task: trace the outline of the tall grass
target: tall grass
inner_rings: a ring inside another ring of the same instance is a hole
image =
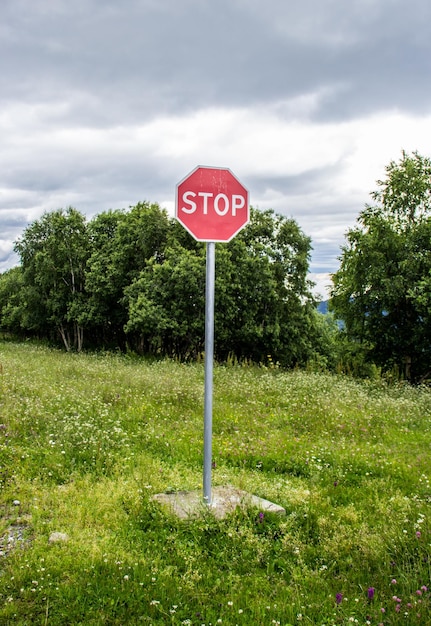
[[[214,375],[213,485],[233,485],[281,504],[288,513],[283,519],[257,510],[238,511],[221,521],[209,513],[198,520],[181,521],[152,502],[152,495],[162,491],[202,489],[203,366],[162,361],[147,362],[113,354],[67,354],[32,345],[4,342],[0,344],[0,594],[0,624],[98,625],[155,624],[231,625],[312,624],[430,624],[431,550],[431,390],[403,385],[393,387],[322,374],[249,367],[215,367]],[[51,541],[54,532],[61,533],[59,541]]]

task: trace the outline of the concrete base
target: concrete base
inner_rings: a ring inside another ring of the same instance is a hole
[[[166,507],[174,514],[181,519],[196,518],[201,516],[210,511],[216,518],[220,519],[224,518],[227,514],[234,512],[237,507],[245,509],[252,507],[258,509],[262,512],[270,512],[285,516],[286,512],[284,508],[267,500],[233,487],[228,486],[226,487],[214,487],[212,490],[212,502],[209,506],[204,503],[202,491],[194,491],[190,492],[182,491],[170,493],[163,493],[154,495],[152,499],[157,502]]]

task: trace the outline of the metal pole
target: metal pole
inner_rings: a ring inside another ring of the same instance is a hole
[[[205,395],[204,402],[204,456],[203,479],[203,498],[205,503],[209,505],[212,503],[211,486],[212,454],[212,411],[213,389],[213,366],[214,344],[214,308],[215,264],[215,242],[207,242],[206,249],[206,300],[205,323],[205,387],[204,391]]]

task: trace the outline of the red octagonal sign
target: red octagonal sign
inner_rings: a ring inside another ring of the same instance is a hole
[[[228,168],[214,168],[198,166],[176,186],[176,217],[196,240],[210,242],[228,242],[249,222],[248,191],[238,180]]]

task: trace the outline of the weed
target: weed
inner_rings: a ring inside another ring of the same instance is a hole
[[[161,491],[201,489],[203,430],[203,364],[184,364],[167,361],[147,361],[109,354],[66,354],[41,346],[0,342],[1,381],[0,394],[0,624],[90,625],[161,624],[185,625],[314,624],[426,625],[430,623],[431,551],[431,460],[430,456],[431,390],[363,382],[319,372],[284,372],[276,367],[214,367],[213,483],[230,484],[281,504],[288,514],[282,518],[257,509],[237,510],[221,521],[209,512],[198,520],[179,520],[153,502],[150,496]],[[51,533],[60,533],[65,541],[49,542]]]

